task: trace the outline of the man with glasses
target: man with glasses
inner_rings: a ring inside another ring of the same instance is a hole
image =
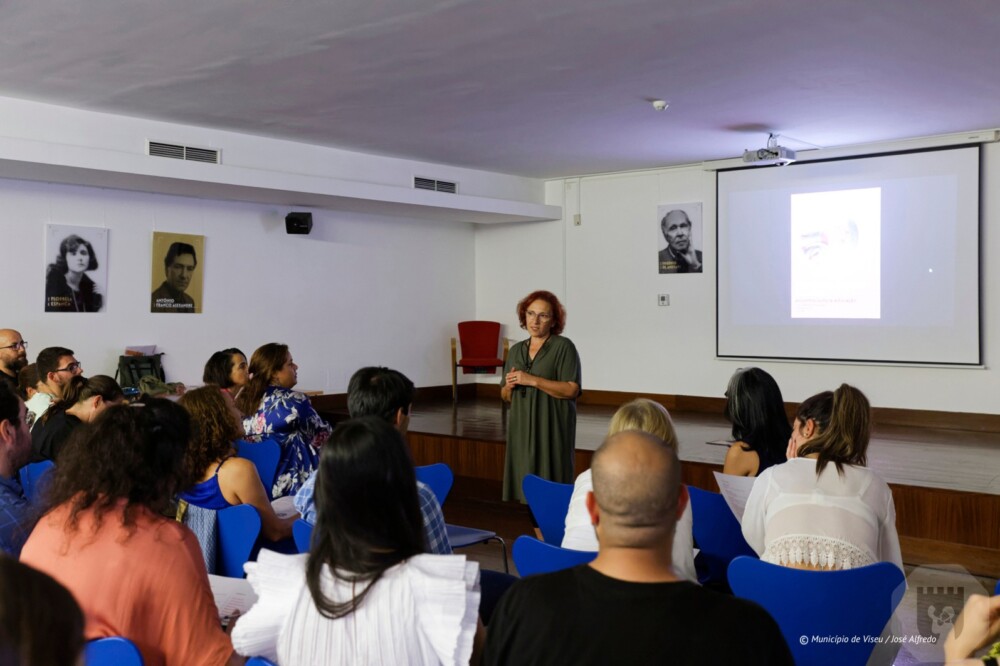
[[[23,401],[3,383],[0,383],[0,551],[15,558],[19,557],[23,545],[34,526],[37,516],[19,483],[18,472],[29,461],[31,454],[31,438],[29,432],[29,418]]]
[[[40,420],[43,414],[48,410],[52,403],[62,398],[64,388],[74,376],[82,374],[82,366],[76,359],[72,350],[61,347],[48,347],[39,352],[36,363],[40,381],[39,390],[28,403],[28,408],[36,421]]]
[[[18,331],[11,329],[0,329],[0,382],[8,386],[12,393],[17,393],[19,371],[28,364],[26,350],[27,344]]]

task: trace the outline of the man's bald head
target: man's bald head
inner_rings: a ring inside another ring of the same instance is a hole
[[[646,547],[673,533],[676,524],[680,483],[680,467],[676,451],[654,435],[634,430],[629,430],[608,437],[593,456],[592,469],[594,499],[600,511],[600,534],[602,545],[632,547]]]

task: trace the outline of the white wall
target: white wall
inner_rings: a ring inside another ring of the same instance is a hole
[[[563,221],[529,225],[507,225],[476,229],[476,316],[505,322],[508,336],[522,338],[512,309],[517,300],[533,288],[550,288],[563,298],[569,314],[566,335],[574,340],[581,354],[584,388],[721,397],[732,371],[751,362],[715,358],[715,172],[701,166],[634,173],[604,175],[547,183],[547,204],[563,205]],[[982,247],[983,251],[983,341],[985,370],[806,363],[753,362],[775,375],[786,399],[796,401],[845,381],[861,387],[875,406],[1000,414],[1000,372],[989,367],[1000,344],[1000,289],[997,285],[1000,236],[994,229],[1000,222],[1000,145],[984,146]],[[704,273],[700,275],[659,275],[653,263],[659,236],[657,204],[704,201]],[[670,294],[670,307],[657,306],[658,293]],[[579,210],[582,225],[573,226],[573,214]]]
[[[474,236],[472,225],[313,210],[314,228],[310,236],[288,236],[283,228],[286,208],[0,179],[0,236],[4,253],[0,262],[0,327],[18,328],[29,343],[30,359],[46,346],[61,345],[73,348],[88,374],[113,374],[119,353],[129,344],[155,344],[163,352],[167,379],[199,384],[204,363],[213,351],[236,345],[248,353],[269,340],[288,343],[299,366],[299,388],[342,393],[352,372],[363,365],[381,363],[405,371],[418,386],[450,384],[448,341],[456,321],[471,318],[475,311]],[[54,257],[45,256],[44,235],[46,222],[109,228],[108,286],[105,311],[92,314],[43,313],[44,270]],[[151,239],[153,230],[206,235],[206,249],[198,269],[204,271],[203,315],[150,314]]]

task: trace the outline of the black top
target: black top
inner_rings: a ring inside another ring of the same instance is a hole
[[[11,392],[16,395],[20,395],[18,388],[18,382],[17,377],[9,374],[2,370],[0,370],[0,381],[4,382],[9,388]]]
[[[80,419],[62,410],[50,411],[56,408],[53,406],[42,421],[36,423],[32,429],[32,457],[31,462],[39,462],[45,460],[55,461],[64,444],[75,428],[83,423]]]
[[[585,565],[566,570],[525,578],[515,584],[504,596],[493,615],[488,629],[484,664],[567,664],[581,666],[588,664],[702,664],[736,663],[750,665],[793,666],[792,656],[776,623],[766,611],[752,602],[704,589],[690,582],[654,583],[633,583],[610,578]]]

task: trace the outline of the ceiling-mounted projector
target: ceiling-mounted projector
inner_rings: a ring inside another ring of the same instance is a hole
[[[796,161],[796,152],[791,149],[777,145],[777,135],[771,134],[768,140],[767,147],[754,150],[746,150],[743,155],[743,162],[761,165],[775,165],[782,166]]]

